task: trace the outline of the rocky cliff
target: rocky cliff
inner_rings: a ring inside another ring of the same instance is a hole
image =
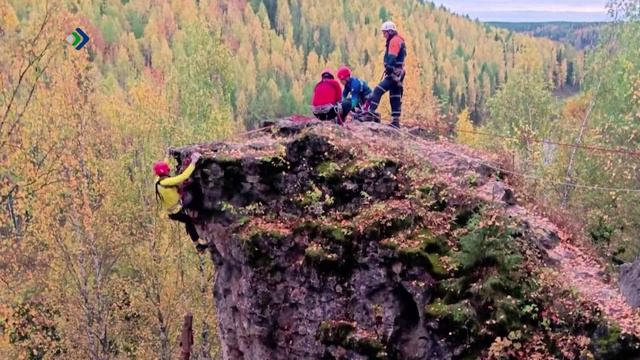
[[[459,146],[431,139],[423,130],[399,131],[376,124],[351,124],[344,128],[312,121],[298,122],[283,121],[234,143],[213,143],[174,149],[173,156],[179,161],[197,149],[204,155],[187,190],[196,199],[189,207],[201,236],[209,242],[209,250],[217,269],[214,288],[223,359],[407,359],[508,358],[521,359],[637,357],[637,339],[604,319],[597,305],[577,295],[554,269],[558,261],[547,253],[561,242],[563,234],[556,226],[519,206],[506,174],[488,160],[482,160]]]
[[[632,263],[623,264],[620,268],[620,288],[628,303],[635,308],[640,308],[640,258]]]

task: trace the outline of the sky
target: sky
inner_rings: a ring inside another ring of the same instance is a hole
[[[607,0],[530,0],[526,1],[520,0],[434,0],[436,4],[443,5],[454,12],[463,15],[467,14],[473,19],[477,18],[482,21],[536,22],[541,21],[608,21],[606,7]]]

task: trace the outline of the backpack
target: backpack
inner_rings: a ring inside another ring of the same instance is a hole
[[[160,202],[164,200],[162,197],[161,193],[159,192],[158,187],[160,186],[164,188],[177,188],[177,186],[165,186],[161,184],[161,180],[163,180],[159,178],[156,182],[155,185],[155,189],[156,201],[159,208],[160,206]]]

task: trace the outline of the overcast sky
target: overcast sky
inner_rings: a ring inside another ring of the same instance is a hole
[[[608,20],[605,6],[608,0],[531,0],[527,1],[519,0],[508,1],[504,0],[435,0],[436,4],[442,4],[457,14],[467,14],[474,18],[478,18],[482,21],[603,21]]]

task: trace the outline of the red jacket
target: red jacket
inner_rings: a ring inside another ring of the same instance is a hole
[[[312,99],[311,106],[319,106],[336,104],[341,101],[342,97],[342,90],[339,82],[333,79],[323,79],[315,87]]]

